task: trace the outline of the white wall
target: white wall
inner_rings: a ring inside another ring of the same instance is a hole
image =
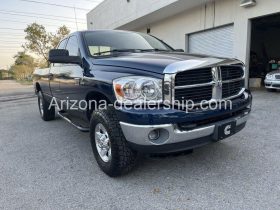
[[[179,0],[130,0],[129,4],[126,0],[104,0],[101,4],[87,14],[88,24],[88,29],[113,29],[142,17],[155,11],[161,8],[171,4]]]
[[[190,10],[181,13],[158,22],[146,24],[151,28],[152,34],[164,40],[175,48],[180,48],[187,49],[186,46],[187,34],[188,34],[229,24],[234,23],[234,57],[246,63],[247,77],[249,72],[250,40],[251,34],[251,24],[250,19],[270,14],[279,13],[280,11],[280,0],[257,0],[257,5],[249,8],[241,8],[238,0],[217,0],[214,2],[209,2],[205,5],[202,5]],[[146,26],[141,28],[129,28],[132,30],[146,32]],[[122,29],[130,29],[125,27]]]
[[[185,10],[175,15],[155,21],[159,17],[165,13],[172,14],[171,12],[182,10],[182,4],[186,8],[194,6],[194,0],[130,0],[130,4],[125,0],[106,0],[100,6],[88,14],[89,29],[103,28],[110,29],[122,29],[146,32],[147,27],[151,27],[151,33],[156,36],[164,40],[175,48],[181,48],[186,49],[186,35],[192,33],[220,26],[234,23],[234,56],[244,62],[247,67],[247,74],[249,68],[250,40],[251,24],[250,19],[266,15],[280,12],[280,0],[257,0],[257,5],[249,8],[243,8],[239,6],[240,0],[213,0],[205,4],[209,0],[195,0],[200,5],[194,8]],[[93,26],[89,23],[93,21]],[[186,5],[188,2],[193,4]],[[142,27],[138,27],[139,23]]]

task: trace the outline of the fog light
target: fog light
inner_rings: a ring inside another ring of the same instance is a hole
[[[149,139],[153,141],[158,139],[160,136],[160,130],[156,129],[158,130],[153,130],[149,133],[148,138],[149,136]]]

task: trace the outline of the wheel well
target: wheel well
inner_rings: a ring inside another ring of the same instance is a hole
[[[110,104],[110,100],[103,94],[99,92],[91,92],[89,93],[88,93],[85,100],[88,102],[92,101],[97,102],[97,103],[93,104],[92,105],[88,107],[87,114],[87,118],[90,120],[92,112],[94,111],[97,106],[98,108],[98,104],[99,102],[104,101],[106,101],[108,106],[109,102]]]

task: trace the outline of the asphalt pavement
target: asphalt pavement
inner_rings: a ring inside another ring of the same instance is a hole
[[[256,209],[280,209],[280,101],[280,93],[270,93],[263,91],[254,91],[254,104],[252,114],[247,126],[242,132],[224,141],[197,149],[192,154],[175,157],[171,156],[159,158],[151,157],[142,157],[138,166],[132,173],[125,176],[113,179],[108,177],[99,169],[92,152],[89,140],[89,134],[80,132],[59,118],[51,122],[43,122],[40,118],[36,98],[18,98],[14,100],[1,100],[5,97],[13,97],[13,92],[22,93],[17,95],[33,94],[31,87],[20,87],[27,90],[7,90],[0,93],[0,209],[121,209]],[[3,90],[0,82],[0,90]]]

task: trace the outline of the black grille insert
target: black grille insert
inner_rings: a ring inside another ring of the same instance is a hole
[[[228,98],[232,96],[238,95],[242,89],[243,87],[244,89],[244,80],[240,80],[242,81],[238,81],[229,83],[224,83],[222,89],[222,97],[224,98]]]
[[[175,82],[175,86],[180,86],[191,85],[207,83],[211,82],[213,80],[212,75],[212,69],[210,68],[204,68],[202,69],[189,70],[187,71],[181,72],[176,75]]]
[[[243,67],[242,65],[231,65],[229,66],[223,66],[219,67],[221,68],[221,73],[222,79],[223,81],[235,79],[242,78],[244,76],[244,72]]]
[[[175,100],[180,101],[185,101],[190,100],[194,102],[195,103],[199,103],[204,100],[211,100],[212,98],[212,86],[206,86],[202,87],[198,87],[181,89],[176,89],[175,92]]]

